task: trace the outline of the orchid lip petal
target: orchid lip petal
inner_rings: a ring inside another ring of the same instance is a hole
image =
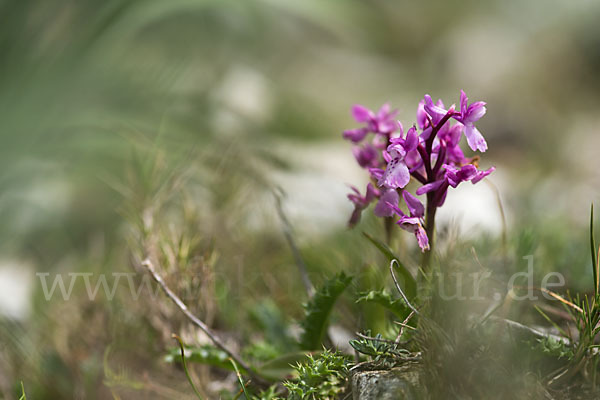
[[[482,135],[472,123],[467,123],[465,126],[465,135],[467,139],[467,143],[472,150],[478,150],[484,153],[487,149],[487,143]]]
[[[379,179],[378,184],[380,186],[384,186],[388,188],[403,188],[409,183],[410,179],[410,172],[406,164],[399,158],[394,158],[387,166],[383,176]]]
[[[424,252],[430,249],[429,240],[426,232],[424,228],[420,225],[419,225],[415,233],[419,247],[420,247],[422,252]]]

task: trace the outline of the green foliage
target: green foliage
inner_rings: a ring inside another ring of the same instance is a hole
[[[308,355],[304,352],[290,352],[265,362],[259,365],[256,369],[263,377],[277,382],[295,375],[295,369],[291,366],[306,361]]]
[[[381,334],[377,334],[373,339],[363,339],[365,338],[350,341],[350,345],[357,351],[362,354],[373,357],[378,357],[386,355],[391,353],[390,352],[395,346],[392,344],[386,342],[383,338]],[[370,331],[366,331],[366,336],[370,336]]]
[[[301,323],[303,330],[301,337],[300,344],[303,350],[315,350],[320,347],[325,334],[329,315],[337,299],[352,281],[352,277],[346,275],[343,271],[326,282],[314,295],[305,306],[305,318]]]
[[[272,381],[280,381],[294,375],[295,371],[292,365],[306,361],[307,353],[299,351],[281,354],[269,348],[264,345],[256,345],[245,352],[255,355],[261,352],[265,352],[259,356],[264,357],[263,363],[256,364],[255,370],[263,377]],[[227,354],[221,350],[209,344],[200,346],[184,348],[185,361],[207,365],[230,371],[235,371],[231,363]],[[182,361],[180,348],[172,348],[165,357],[165,361],[170,363]],[[243,368],[238,367],[243,374],[247,372]]]
[[[327,350],[315,357],[309,356],[308,362],[304,364],[297,364],[295,368],[298,374],[297,380],[293,381],[288,381],[284,383],[289,392],[288,396],[288,400],[329,400],[336,399],[345,392],[348,373],[348,360],[340,353]]]
[[[401,348],[393,341],[383,338],[381,334],[377,334],[375,337],[370,338],[370,331],[367,331],[365,337],[360,339],[351,340],[350,345],[358,352],[369,357],[371,362],[385,368],[390,368],[406,359],[411,357],[411,353],[407,350]]]
[[[259,302],[250,308],[248,313],[252,321],[263,335],[265,344],[269,345],[275,350],[281,353],[288,352],[296,346],[296,341],[289,332],[289,322],[276,303],[268,298]]]
[[[233,368],[228,359],[228,355],[224,352],[211,345],[207,344],[202,346],[192,347],[184,347],[184,354],[186,362],[191,362],[209,365],[233,371]],[[181,361],[180,347],[175,347],[170,349],[168,353],[165,357],[165,361],[171,363]]]
[[[250,399],[250,397],[247,392],[245,383],[238,367],[234,360],[230,357],[229,360],[234,369],[243,393],[246,399]]]
[[[392,312],[398,317],[402,319],[406,318],[411,311],[401,299],[393,299],[391,295],[387,290],[383,289],[384,290],[374,290],[367,292],[363,292],[359,294],[359,297],[356,302],[358,303],[365,302],[375,303],[380,305],[384,307]]]
[[[400,283],[408,299],[410,300],[414,299],[417,293],[417,286],[416,281],[410,272],[400,261],[399,257],[384,243],[376,239],[364,231],[363,235],[387,258],[389,262],[396,260],[397,264],[397,268],[400,273],[400,278],[399,276]]]
[[[253,343],[243,349],[243,353],[244,358],[258,362],[264,362],[278,357],[282,352],[270,342],[264,340],[260,340]]]
[[[274,384],[261,392],[256,398],[262,400],[276,400],[281,398],[278,395],[277,390],[277,386],[278,385]]]
[[[20,386],[21,384],[21,393],[22,393],[20,398],[18,399],[21,400],[26,400],[26,396],[23,382],[21,380]]]
[[[578,333],[578,341],[573,341],[570,334],[568,338],[571,342],[569,351],[561,348],[557,349],[558,345],[548,346],[551,351],[563,352],[568,362],[549,378],[550,385],[559,385],[580,374],[587,380],[590,380],[595,391],[597,382],[598,364],[600,360],[600,356],[597,350],[596,338],[600,333],[600,295],[598,286],[599,272],[598,268],[600,267],[596,252],[596,243],[594,237],[594,217],[592,204],[590,214],[590,241],[594,287],[594,294],[591,298],[586,295],[582,298],[578,295],[568,303],[567,310],[571,315]]]
[[[540,350],[544,354],[551,356],[558,359],[565,359],[569,361],[573,359],[574,355],[572,348],[563,341],[550,337],[547,337],[539,339],[538,340],[534,347],[533,345],[534,350]]]

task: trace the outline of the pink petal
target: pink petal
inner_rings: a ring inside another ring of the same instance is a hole
[[[467,111],[463,117],[463,123],[475,122],[479,120],[486,112],[485,102],[480,101],[472,104],[468,107]]]
[[[469,146],[473,151],[478,150],[484,153],[487,149],[487,144],[485,140],[481,134],[473,124],[470,123],[465,125],[465,135]]]
[[[357,128],[359,129],[345,130],[343,133],[343,137],[346,139],[350,140],[355,143],[362,141],[368,133],[368,130],[364,128]]]
[[[365,107],[357,104],[353,106],[352,110],[352,114],[356,121],[360,123],[364,123],[369,121],[369,120],[374,118],[372,111],[371,111]]]
[[[420,200],[407,191],[405,190],[403,193],[403,198],[406,203],[410,213],[411,217],[422,217],[425,211],[424,207]]]
[[[421,140],[426,141],[430,136],[432,132],[432,128],[433,127],[429,126],[427,128],[423,130],[420,136]]]
[[[409,232],[414,233],[417,231],[419,224],[420,226],[420,222],[419,218],[415,217],[410,217],[402,216],[397,222],[398,225],[403,229]]]
[[[419,225],[415,233],[417,240],[418,244],[422,251],[423,252],[430,249],[428,237],[426,232],[424,228],[420,225]]]
[[[436,190],[444,183],[445,179],[440,180],[436,181],[435,182],[424,185],[416,190],[416,195],[420,195]]]
[[[395,189],[389,189],[382,195],[379,201],[376,205],[374,210],[374,214],[379,217],[390,217],[394,215],[395,211],[393,206],[397,207],[399,200],[399,195]]]
[[[404,162],[398,158],[394,158],[388,165],[382,177],[378,182],[379,186],[384,186],[390,188],[403,188],[409,183],[410,179],[410,173],[408,168]]]
[[[369,168],[368,170],[371,177],[376,180],[380,180],[383,176],[384,174],[384,170],[379,168]]]
[[[424,110],[425,101],[421,100],[419,103],[417,111],[417,124],[422,131],[425,128],[428,123],[427,115],[425,109]]]
[[[381,120],[386,119],[390,112],[391,107],[390,107],[389,103],[385,103],[385,104],[381,106],[376,115],[376,118]]]
[[[466,114],[467,110],[467,108],[468,98],[463,90],[461,90],[460,98],[461,114]]]
[[[474,185],[475,184],[477,183],[495,171],[495,167],[492,167],[484,171],[478,171],[477,174],[471,181]]]
[[[407,131],[407,135],[405,140],[404,147],[405,151],[408,152],[412,151],[416,149],[419,143],[419,139],[417,135],[415,127],[413,126]]]

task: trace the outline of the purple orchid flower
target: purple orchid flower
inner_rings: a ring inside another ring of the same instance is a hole
[[[438,136],[440,140],[440,147],[445,145],[445,155],[448,162],[459,164],[465,164],[465,157],[463,152],[459,145],[464,127],[461,123],[457,123],[449,128],[446,124],[440,129]],[[439,154],[441,148],[437,148],[433,150]]]
[[[399,201],[399,195],[396,189],[387,189],[380,198],[374,209],[374,214],[379,217],[390,217],[394,215],[394,209],[388,204],[398,205]]]
[[[417,125],[419,129],[423,130],[429,126],[429,122],[427,113],[425,109],[425,100],[421,100],[418,105],[416,118],[417,116]]]
[[[370,183],[367,186],[365,196],[362,196],[360,192],[355,186],[350,186],[354,193],[349,194],[347,195],[348,199],[354,203],[355,208],[350,219],[348,224],[351,227],[355,225],[359,222],[361,215],[362,211],[369,206],[370,203],[376,198],[380,196],[380,191],[376,188]]]
[[[487,143],[481,134],[474,125],[474,122],[478,121],[486,112],[485,102],[479,101],[468,105],[468,99],[464,91],[461,90],[460,101],[461,109],[459,114],[454,117],[454,118],[465,126],[465,135],[469,146],[473,151],[478,150],[484,153],[487,149]]]
[[[415,197],[407,191],[403,191],[402,196],[409,210],[409,216],[405,215],[397,205],[390,203],[387,204],[393,211],[396,214],[400,217],[396,223],[403,229],[412,233],[416,236],[418,244],[422,252],[429,250],[429,240],[426,231],[423,226],[423,220],[425,209],[422,203]]]
[[[477,170],[476,166],[472,164],[468,164],[458,168],[446,164],[444,166],[446,170],[445,177],[451,187],[455,188],[461,183],[465,181],[469,181],[473,179],[477,174]]]
[[[451,165],[445,164],[443,166],[445,170],[443,178],[433,182],[424,185],[417,189],[416,193],[419,195],[425,194],[440,189],[445,183],[454,188],[455,188],[462,182],[470,181],[474,184],[477,183],[492,173],[496,167],[492,167],[487,170],[483,171],[478,170],[476,166],[472,164],[468,164],[457,168]]]
[[[474,185],[491,174],[496,169],[479,170],[477,165],[478,157],[466,158],[460,145],[463,131],[470,149],[485,152],[488,144],[474,125],[486,112],[485,103],[478,101],[469,105],[467,95],[461,90],[459,112],[452,104],[448,109],[440,99],[434,103],[430,95],[425,95],[417,107],[416,122],[405,134],[401,122],[394,119],[398,112],[385,103],[376,113],[359,104],[352,107],[352,115],[357,122],[364,124],[360,128],[344,131],[343,137],[357,144],[352,150],[359,165],[368,171],[371,180],[363,197],[355,187],[348,197],[354,204],[355,208],[349,223],[351,227],[358,222],[362,211],[377,199],[374,211],[376,216],[389,218],[398,217],[397,223],[401,228],[414,233],[422,251],[426,251],[433,247],[433,235],[436,209],[444,204],[449,188],[455,188],[462,182],[471,181]],[[425,208],[420,200],[407,191],[406,187],[413,178],[420,184],[414,193],[427,196],[427,218],[425,218]],[[401,210],[401,202],[405,203],[409,212],[406,216]],[[403,189],[401,200],[398,189]],[[364,141],[371,134],[369,141]]]
[[[362,146],[357,146],[353,147],[352,151],[359,165],[364,168],[367,167],[377,167],[379,164],[379,153],[377,149],[372,145],[367,143]]]
[[[416,132],[416,129],[413,125],[407,132],[406,138],[392,138],[391,143],[387,149],[387,154],[383,153],[388,162],[387,168],[379,181],[377,185],[389,188],[404,188],[409,182],[411,177],[409,168],[405,161],[405,156],[410,152],[415,150],[419,144],[419,139]]]
[[[495,167],[490,167],[489,169],[482,171],[477,171],[477,172],[476,176],[472,178],[471,182],[473,183],[471,184],[475,184],[477,183],[495,171]]]
[[[468,164],[458,168],[449,165],[445,165],[446,171],[446,178],[450,186],[455,188],[462,182],[467,181],[471,181],[474,185],[480,181],[492,173],[495,169],[495,166],[483,171],[478,170],[476,166],[472,164]]]
[[[434,103],[430,96],[426,94],[423,101],[423,111],[417,110],[417,118],[424,127],[421,136],[423,140],[428,140],[433,130],[431,123],[439,129],[438,125],[447,114],[451,116],[455,114],[455,105],[453,104],[450,108],[446,110],[444,104],[440,98],[434,105]],[[423,123],[424,118],[427,124]]]
[[[356,128],[358,129],[345,130],[343,133],[343,137],[346,139],[350,140],[355,143],[358,143],[362,141],[370,131],[366,128]]]
[[[448,111],[444,107],[444,105],[440,98],[436,104],[434,104],[432,98],[427,93],[424,97],[424,109],[431,118],[434,124],[437,125],[441,119],[445,116]]]
[[[390,106],[386,103],[376,113],[361,105],[354,105],[352,111],[353,116],[357,122],[367,124],[366,126],[369,131],[377,134],[388,135],[397,130],[399,126],[397,121],[394,119],[398,112],[397,110],[391,110]]]

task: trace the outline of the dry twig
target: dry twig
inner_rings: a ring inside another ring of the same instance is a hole
[[[164,292],[176,305],[191,322],[198,327],[210,338],[214,345],[226,353],[238,364],[251,375],[259,380],[261,380],[245,362],[241,358],[241,357],[227,347],[215,333],[201,320],[193,314],[190,311],[186,305],[166,284],[161,276],[157,272],[152,262],[148,257],[141,262],[141,265],[147,268],[153,278],[160,286]]]

